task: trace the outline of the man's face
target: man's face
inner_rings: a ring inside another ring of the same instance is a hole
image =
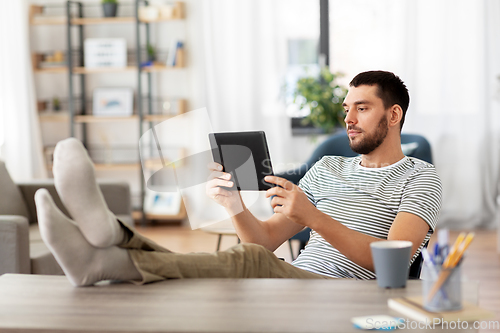
[[[343,103],[346,113],[345,119],[350,146],[353,151],[360,154],[368,154],[377,148],[382,144],[388,133],[388,123],[386,111],[384,107],[383,102],[377,95],[377,86],[362,85],[357,87],[351,87]]]

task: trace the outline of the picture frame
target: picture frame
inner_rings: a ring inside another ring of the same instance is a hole
[[[180,214],[182,198],[179,192],[156,192],[148,189],[147,188],[145,192],[144,205],[144,212],[148,214],[168,216],[172,216]]]
[[[131,116],[133,113],[133,98],[134,92],[132,88],[96,88],[93,92],[93,116]]]
[[[87,38],[84,42],[84,63],[86,68],[121,67],[127,67],[127,46],[126,39],[122,38]]]

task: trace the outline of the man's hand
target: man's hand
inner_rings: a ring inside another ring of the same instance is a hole
[[[209,170],[212,171],[206,185],[206,194],[217,203],[221,205],[233,214],[236,214],[244,210],[241,197],[239,191],[225,189],[233,187],[234,183],[231,179],[231,174],[222,172],[222,166],[215,162],[208,165]]]
[[[271,205],[275,213],[280,213],[286,216],[290,220],[298,224],[305,226],[310,226],[310,223],[315,220],[315,219],[318,214],[322,214],[309,200],[302,190],[294,184],[286,179],[274,176],[266,176],[264,180],[269,183],[279,185],[266,191],[266,197],[270,197],[274,196],[271,201]]]

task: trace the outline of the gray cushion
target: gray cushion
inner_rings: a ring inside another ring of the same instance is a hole
[[[22,195],[17,185],[13,181],[10,176],[7,170],[4,162],[0,160],[0,215],[17,215],[22,216],[26,218],[30,221],[32,221],[32,217],[31,217],[26,204]]]
[[[0,275],[7,273],[19,273],[23,274],[30,273],[29,240],[28,220],[25,217],[17,215],[0,215]]]

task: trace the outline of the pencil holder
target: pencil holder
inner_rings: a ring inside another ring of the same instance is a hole
[[[453,268],[443,269],[435,267],[434,273],[431,269],[424,269],[422,276],[423,290],[423,304],[425,309],[431,312],[456,311],[462,309],[461,284],[461,266],[460,264]],[[436,291],[435,289],[442,275],[447,275],[446,279],[440,288]]]

